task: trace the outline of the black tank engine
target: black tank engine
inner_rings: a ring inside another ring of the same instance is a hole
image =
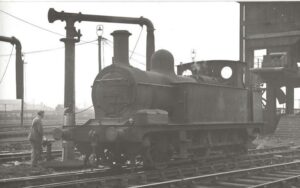
[[[88,156],[94,152],[100,162],[111,165],[128,163],[135,164],[140,161],[143,165],[156,166],[176,159],[200,157],[208,157],[213,155],[238,153],[246,151],[248,142],[252,139],[254,132],[262,126],[262,121],[260,113],[261,107],[253,104],[259,100],[260,95],[243,87],[244,62],[235,61],[216,61],[196,62],[189,65],[183,64],[177,69],[192,69],[193,75],[188,77],[174,74],[174,57],[168,50],[158,50],[151,57],[151,71],[143,71],[129,65],[128,48],[128,39],[130,32],[123,30],[119,30],[112,33],[114,37],[114,56],[112,65],[105,68],[96,76],[92,88],[92,97],[95,113],[95,119],[88,120],[85,124],[64,130],[61,136],[64,140],[73,141],[79,151]],[[225,67],[230,68],[232,73],[230,78],[223,78],[221,72]],[[256,108],[256,113],[249,112]]]

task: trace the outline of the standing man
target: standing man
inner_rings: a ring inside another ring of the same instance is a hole
[[[44,111],[39,111],[33,121],[32,124],[28,138],[31,144],[32,148],[31,159],[32,167],[36,167],[37,165],[38,160],[42,159],[41,158],[42,149],[43,131],[42,120],[44,117]]]

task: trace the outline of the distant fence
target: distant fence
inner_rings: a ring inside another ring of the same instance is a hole
[[[286,108],[277,108],[277,114],[285,114],[286,112]],[[300,109],[294,109],[294,114],[299,114],[300,116]]]
[[[21,120],[21,115],[20,111],[0,111],[0,126],[6,124],[19,124]],[[57,113],[59,112],[53,111],[45,111],[44,123],[45,122],[50,123],[52,126],[52,124],[63,123],[63,118],[64,120],[63,113],[64,112]],[[94,118],[94,111],[90,110],[83,113],[76,114],[76,119],[80,121],[81,122],[85,120],[92,119]],[[32,119],[35,117],[36,117],[36,112],[38,111],[24,111],[23,115],[24,119],[24,125],[31,124]]]

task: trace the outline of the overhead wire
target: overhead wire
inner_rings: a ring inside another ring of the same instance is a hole
[[[132,51],[129,59],[131,59],[133,54],[134,54],[136,48],[141,36],[143,29],[143,25],[142,27],[137,40],[135,44],[134,49]]]
[[[14,15],[0,9],[0,13],[1,12],[7,15],[12,17],[13,18],[25,23],[42,30],[56,35],[64,37],[65,35],[59,33],[54,31],[52,31],[43,27],[39,26],[35,24],[25,20]],[[142,28],[134,48],[133,50],[128,50],[131,52],[130,59],[132,58],[133,54],[138,56],[145,57],[145,55],[135,52],[135,50],[140,39],[143,30],[143,26]],[[32,51],[28,52],[24,52],[24,54],[31,54],[35,53],[46,52],[54,50],[62,49],[65,47],[60,47],[56,48],[48,49]],[[91,41],[84,41],[82,40],[83,43],[76,44],[79,45],[92,43],[91,44],[99,45],[97,44],[92,42],[98,41],[97,40]],[[107,41],[111,43],[114,43],[110,40],[108,39],[104,39]],[[0,57],[3,56],[8,56],[7,54],[5,55],[0,55]]]
[[[74,113],[77,114],[82,113],[88,110],[94,106],[92,105],[88,107],[87,108],[80,111]]]
[[[145,65],[145,63],[138,60],[134,58],[131,58],[132,61],[133,59],[133,61],[138,63],[142,65]]]
[[[6,66],[3,74],[1,78],[0,83],[1,84],[6,74],[10,61],[14,47],[14,45],[12,45],[12,47],[10,55]]]
[[[25,23],[37,28],[50,33],[60,36],[64,37],[66,36],[62,34],[54,31],[52,31],[43,27],[39,26],[35,24],[25,20],[21,18],[11,14],[7,12],[0,9],[0,13],[1,12],[18,20]],[[85,41],[82,40],[82,42],[86,42],[90,43],[91,42]],[[94,44],[96,43],[91,43]]]
[[[144,65],[146,64],[132,57],[131,59],[136,62],[142,65]],[[103,43],[109,46],[111,48],[113,48],[112,44],[108,43]]]
[[[23,52],[24,55],[31,54],[40,53],[52,51],[63,49],[64,49],[63,45],[62,47],[52,48],[47,49],[37,50],[25,52]]]
[[[134,54],[134,55],[139,56],[145,58],[146,56],[137,52],[134,52]],[[110,44],[111,43],[112,46],[113,42],[110,40],[108,38],[107,40]],[[132,50],[129,50],[129,52],[133,52]]]
[[[59,33],[45,28],[32,23],[16,16],[9,13],[0,9],[0,13],[1,12],[13,18],[25,23],[42,30],[59,36],[66,36],[64,35]],[[130,59],[132,59],[134,61],[144,65],[145,63],[139,61],[131,57],[134,55],[145,57],[145,56],[136,52],[135,51],[136,48],[141,36],[143,30],[143,26],[133,50],[128,50],[131,52]],[[31,54],[47,52],[52,51],[63,49],[65,47],[56,47],[58,48],[54,48],[38,50],[33,51],[23,52],[23,54]],[[88,43],[96,44],[92,42],[94,42],[98,40],[94,40],[92,41],[83,41],[83,43],[75,44],[77,45],[90,44]],[[105,44],[113,43],[111,40],[103,38],[103,39],[108,42]],[[8,56],[8,54],[0,54],[0,57],[4,56]]]
[[[30,25],[34,27],[38,28],[47,32],[49,32],[56,35],[61,36],[65,36],[57,32],[55,32],[50,30],[37,25],[23,19],[13,15],[7,12],[0,9],[0,13],[1,12],[14,18],[20,21]]]
[[[64,46],[60,47],[47,49],[39,50],[25,52],[22,54],[30,54],[39,53],[53,51],[62,49],[66,48]],[[93,39],[95,40],[88,41],[81,43],[76,44],[76,46],[78,46],[90,43],[97,41],[97,39]]]
[[[23,52],[24,55],[31,54],[40,53],[52,51],[63,49],[66,47],[62,46],[61,47],[53,48],[39,50],[35,50],[31,51]],[[88,41],[81,43],[76,44],[76,46],[78,46],[90,43],[97,41],[97,39],[93,39],[95,40]],[[10,55],[8,54],[3,54],[1,55],[0,56],[1,57]]]
[[[37,25],[23,19],[9,13],[0,9],[0,13],[1,12],[10,16],[20,21],[30,25],[37,28],[48,32],[56,35],[64,37],[64,35],[57,32],[52,31],[43,27]],[[45,52],[57,50],[65,48],[63,47],[58,47],[56,48],[52,48],[48,49],[38,50],[26,52],[22,53],[24,54],[31,54]],[[80,45],[92,43],[94,44],[93,42],[97,41],[98,40],[87,41],[83,41],[82,39],[82,43],[79,43],[75,45]],[[8,54],[4,54],[0,55],[0,57],[4,56],[8,56]]]

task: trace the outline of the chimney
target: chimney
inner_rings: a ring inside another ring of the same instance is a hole
[[[128,39],[131,34],[131,33],[126,30],[117,30],[110,34],[114,37],[113,41],[114,51],[113,63],[119,63],[125,65],[129,65],[129,46]]]

